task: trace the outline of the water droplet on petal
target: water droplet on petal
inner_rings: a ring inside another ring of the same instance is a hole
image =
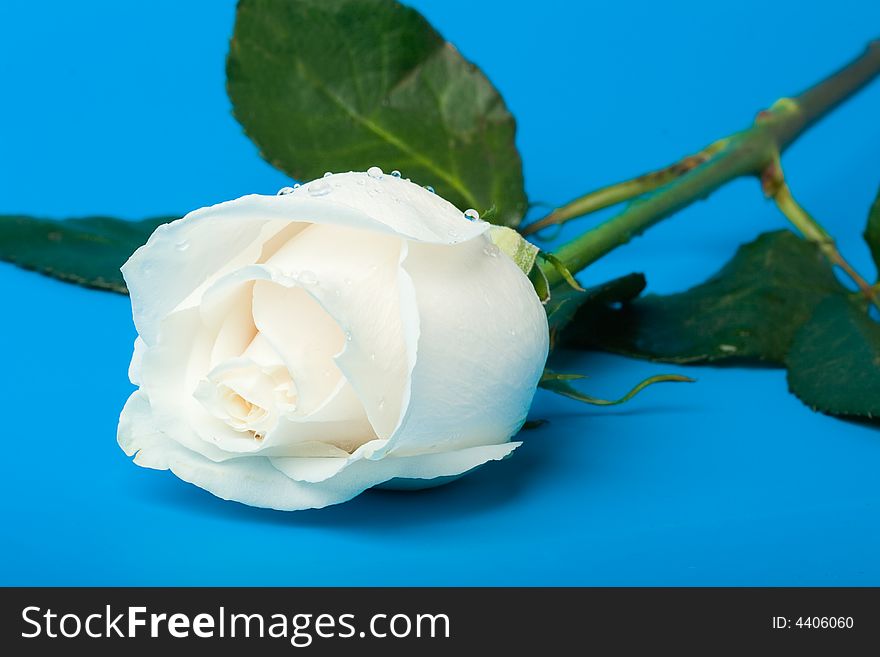
[[[324,179],[333,175],[333,172],[329,171],[325,172],[323,175]]]
[[[488,244],[483,250],[484,254],[494,258],[498,256],[500,251],[499,247],[494,244]]]
[[[365,180],[362,178],[358,178],[356,182],[357,182],[357,184],[362,186],[365,185]]]
[[[186,251],[190,245],[188,240],[185,239],[180,241],[175,244],[175,249],[181,252]]]
[[[474,209],[470,208],[465,211],[464,214],[465,218],[471,221],[475,221],[479,220],[480,216],[478,212]]]
[[[310,195],[315,197],[322,196],[329,194],[331,190],[329,183],[322,179],[311,182],[308,186],[308,191]]]
[[[426,185],[425,188],[425,189],[431,193],[435,193],[435,189],[430,185]]]
[[[385,401],[383,397],[378,403],[378,408],[380,411],[384,409],[385,405]]]
[[[294,188],[289,186],[285,186],[285,187],[280,188],[276,195],[286,195],[292,193],[294,190]]]
[[[341,297],[342,293],[340,289],[336,288],[334,291],[335,296],[337,297]]]
[[[401,176],[401,172],[398,170],[392,170],[390,175],[393,177],[398,178],[402,177]]]
[[[304,285],[315,285],[318,281],[317,275],[313,272],[309,270],[302,270],[297,277],[298,282]]]
[[[377,360],[376,359],[376,355],[375,352],[371,352],[370,356],[370,360],[373,361]]]
[[[301,183],[294,183],[293,188],[295,190],[301,187],[302,186]]]
[[[511,336],[516,336],[517,334],[515,329],[511,329],[510,328],[509,333]]]
[[[351,342],[353,338],[353,336],[351,332],[350,331],[346,331],[345,333],[345,337],[346,341]]]
[[[377,166],[371,166],[367,171],[367,175],[375,179],[379,179],[383,177],[383,173],[382,169]]]
[[[352,284],[352,280],[349,278],[345,278],[344,280],[344,284],[346,285],[350,285]]]
[[[450,229],[448,232],[448,237],[452,240],[457,240],[460,238],[460,234],[456,231],[454,229]]]

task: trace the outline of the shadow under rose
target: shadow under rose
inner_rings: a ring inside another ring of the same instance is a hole
[[[438,487],[415,491],[369,490],[345,503],[320,509],[292,512],[250,507],[239,503],[222,500],[201,489],[180,480],[168,472],[144,472],[138,479],[136,495],[143,498],[145,503],[184,509],[200,514],[207,514],[241,522],[294,526],[329,527],[359,531],[392,531],[418,525],[442,524],[447,521],[481,514],[489,510],[513,503],[542,474],[553,470],[555,462],[564,457],[564,447],[552,443],[552,430],[544,435],[543,427],[520,436],[524,443],[511,457],[501,462],[491,462],[459,479]]]

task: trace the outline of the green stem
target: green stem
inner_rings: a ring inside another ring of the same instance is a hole
[[[864,53],[836,73],[794,98],[777,101],[770,109],[760,113],[752,126],[721,141],[722,147],[703,163],[671,181],[646,198],[636,200],[621,213],[562,246],[555,254],[570,272],[578,272],[614,249],[626,243],[655,224],[698,200],[707,198],[711,193],[731,180],[748,175],[760,176],[775,157],[816,122],[880,74],[880,40],[871,43]],[[558,271],[545,263],[541,265],[551,286],[559,283],[562,279]]]
[[[716,153],[723,149],[726,144],[725,140],[720,140],[697,153],[689,155],[666,167],[641,175],[636,178],[612,184],[586,194],[555,209],[544,217],[522,228],[520,232],[524,237],[554,225],[560,225],[568,221],[644,195],[668,184],[708,160]]]
[[[778,155],[762,175],[762,186],[767,196],[773,199],[780,210],[806,239],[816,244],[831,263],[843,270],[858,287],[867,300],[880,310],[880,299],[873,286],[858,273],[842,255],[838,249],[834,239],[822,225],[800,205],[794,197],[785,179]]]
[[[657,179],[648,184],[641,177],[613,184],[588,193],[556,209],[541,219],[525,226],[520,231],[523,236],[527,236],[554,225],[560,225],[570,220],[620,203],[645,194],[667,183],[669,181]]]

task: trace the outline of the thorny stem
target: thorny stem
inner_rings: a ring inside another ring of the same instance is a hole
[[[568,221],[644,195],[669,183],[707,161],[725,146],[725,140],[721,140],[696,153],[688,156],[664,168],[641,175],[633,179],[615,183],[588,193],[556,209],[541,219],[525,226],[520,231],[523,236],[528,236],[554,225],[560,225]]]
[[[657,188],[654,193],[634,201],[621,213],[562,246],[555,254],[572,273],[578,272],[607,253],[629,241],[663,219],[696,201],[707,197],[717,189],[733,179],[748,175],[760,177],[786,147],[824,116],[880,74],[880,40],[875,40],[863,53],[840,70],[796,97],[779,99],[770,109],[760,112],[752,127],[719,141],[720,147],[705,160]],[[560,283],[562,278],[556,268],[543,263],[542,268],[551,286]],[[573,203],[583,202],[584,196]],[[845,270],[843,263],[835,262]],[[567,205],[557,211],[565,211]]]

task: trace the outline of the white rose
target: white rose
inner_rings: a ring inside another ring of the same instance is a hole
[[[138,333],[130,370],[131,381],[139,387],[127,401],[118,425],[119,446],[141,466],[166,470],[218,496],[251,505],[288,510],[315,508],[342,502],[379,483],[415,488],[433,485],[510,454],[520,443],[509,442],[525,419],[548,352],[548,328],[545,313],[526,275],[488,240],[486,222],[470,220],[444,199],[413,183],[371,170],[326,176],[283,196],[252,195],[193,212],[159,228],[123,267]]]

